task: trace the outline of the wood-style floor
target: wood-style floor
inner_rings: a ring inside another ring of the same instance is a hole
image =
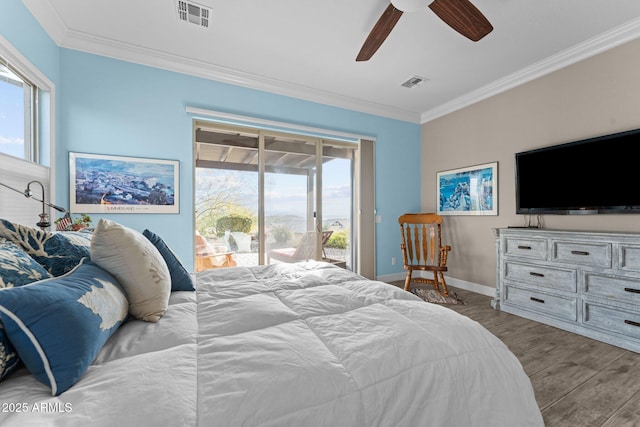
[[[611,427],[640,426],[640,354],[613,346],[507,313],[494,310],[490,305],[491,297],[450,287],[450,291],[455,292],[466,301],[468,305],[446,305],[446,307],[465,315],[478,322],[502,340],[518,358],[532,382],[538,404],[547,427],[579,427],[602,426]],[[401,282],[392,284],[403,286]]]

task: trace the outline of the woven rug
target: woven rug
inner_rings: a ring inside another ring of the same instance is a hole
[[[450,292],[448,298],[442,295],[434,289],[413,288],[411,292],[427,302],[439,304],[447,304],[464,305],[468,304],[454,292]]]

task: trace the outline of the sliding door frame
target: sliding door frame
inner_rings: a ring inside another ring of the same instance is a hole
[[[357,273],[369,278],[375,278],[376,263],[375,248],[375,138],[336,132],[330,130],[298,126],[291,124],[256,119],[187,107],[187,113],[197,113],[201,118],[193,118],[194,166],[198,160],[198,142],[196,136],[199,127],[232,131],[247,132],[258,135],[258,151],[264,153],[266,136],[282,136],[299,138],[311,142],[315,142],[316,152],[316,168],[317,172],[315,198],[315,232],[322,231],[322,165],[323,145],[325,141],[331,144],[354,148],[353,168],[354,172],[351,183],[352,195],[351,217],[353,222],[351,234],[351,268]],[[264,156],[258,154],[258,204],[259,260],[259,264],[266,264],[266,251],[264,231],[265,226],[264,207],[264,187],[265,183],[264,174],[266,168]],[[229,116],[243,122],[256,121],[255,125],[242,123],[238,124],[229,123]],[[320,256],[322,252],[322,239],[316,239],[317,248],[316,253]],[[289,130],[285,131],[270,130],[273,126]],[[194,169],[193,189],[195,202],[195,167]],[[267,123],[269,128],[264,128]],[[314,137],[312,133],[319,135]]]

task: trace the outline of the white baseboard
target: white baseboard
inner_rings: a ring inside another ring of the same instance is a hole
[[[404,280],[406,277],[406,273],[395,273],[393,274],[377,276],[376,275],[376,280],[384,282],[391,282],[395,281]]]
[[[482,285],[475,283],[453,278],[448,276],[445,276],[446,281],[448,286],[454,287],[470,291],[476,293],[491,297],[495,297],[495,287],[490,287]]]
[[[495,297],[495,288],[482,285],[476,283],[450,277],[445,275],[445,279],[448,285],[457,288],[466,290],[491,297]],[[387,275],[377,276],[375,280],[386,282],[390,282],[402,280],[406,279],[406,273],[396,273]],[[420,277],[431,277],[431,273],[418,272]]]

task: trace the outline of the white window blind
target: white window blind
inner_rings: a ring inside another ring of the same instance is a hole
[[[27,185],[30,181],[36,180],[42,183],[45,189],[45,201],[50,202],[50,168],[19,159],[8,155],[0,154],[0,183],[4,184],[22,192],[26,189]],[[40,220],[39,215],[42,211],[42,204],[32,198],[28,198],[3,186],[0,186],[0,218],[37,228],[35,224]],[[40,186],[35,184],[30,186],[34,197],[41,200],[42,196]],[[46,212],[50,214],[51,223],[57,218],[47,206]]]

